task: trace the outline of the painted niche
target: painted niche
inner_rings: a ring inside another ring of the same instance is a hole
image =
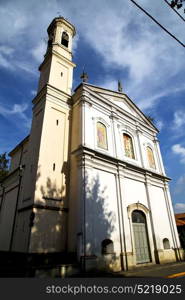
[[[155,169],[156,168],[155,164],[154,155],[152,150],[148,145],[147,148],[147,155],[149,167]]]
[[[132,138],[127,134],[123,134],[124,148],[125,156],[130,158],[135,159],[134,151],[133,146]]]
[[[107,136],[107,132],[106,127],[103,123],[99,122],[97,122],[97,145],[98,147],[106,150],[108,149]]]

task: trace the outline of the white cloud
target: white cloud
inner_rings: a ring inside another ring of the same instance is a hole
[[[172,151],[176,154],[180,155],[180,159],[181,157],[180,161],[183,163],[185,163],[185,147],[184,147],[179,144],[176,144],[172,146]]]
[[[0,34],[1,38],[0,45],[2,45],[13,49],[12,56],[11,58],[5,57],[3,52],[3,56],[0,48],[0,65],[12,71],[18,71],[17,67],[23,71],[35,75],[36,74],[35,70],[37,69],[39,60],[40,58],[40,63],[42,62],[42,58],[43,46],[41,42],[46,35],[47,37],[46,29],[49,23],[55,16],[58,9],[58,5],[57,0],[47,1],[43,0],[39,1],[35,0],[26,1],[22,0],[11,1],[7,0],[8,1],[0,1],[0,15],[1,23],[4,25],[0,27]],[[40,13],[43,11],[43,5],[44,7],[44,13]]]
[[[11,62],[12,55],[14,51],[14,49],[10,47],[6,46],[0,46],[0,66],[10,70],[13,70],[14,68]]]
[[[30,94],[35,97],[37,93],[37,91],[36,90],[32,90],[31,89]]]
[[[47,46],[47,42],[46,44],[45,40],[41,40],[38,44],[31,52],[36,61],[41,63],[43,59],[43,57],[46,51]]]
[[[183,84],[177,87],[169,88],[165,89],[159,93],[154,92],[154,95],[150,96],[145,99],[140,100],[139,103],[138,103],[141,109],[145,110],[154,106],[163,98],[169,96],[169,97],[173,94],[177,94],[181,92],[185,91],[185,85]]]
[[[185,125],[185,112],[183,111],[176,111],[174,114],[174,118],[173,122],[174,128],[175,130],[180,128]]]
[[[0,103],[0,115],[5,116],[3,117],[8,118],[13,115],[23,120],[24,121],[23,125],[28,128],[30,128],[31,121],[27,116],[25,113],[25,112],[28,108],[28,105],[24,103],[22,104],[14,104],[12,108],[12,109],[7,108],[3,106]],[[14,118],[12,119],[16,122],[17,120]]]
[[[103,82],[102,80],[101,82],[101,86],[104,88],[116,91],[118,90],[118,81],[110,77],[106,77]],[[99,85],[98,82],[97,85]]]
[[[72,49],[74,55],[76,52],[79,40],[79,36],[80,35],[76,34],[73,40],[73,46]]]
[[[121,79],[126,93],[139,104],[141,109],[148,109],[156,105],[162,97],[185,90],[183,78],[183,74],[185,66],[184,55],[184,49],[180,46],[129,1],[125,1],[117,0],[116,3],[107,0],[95,1],[89,1],[87,6],[83,5],[84,1],[80,0],[76,3],[70,1],[63,3],[64,12],[76,26],[80,38],[84,38],[89,45],[95,50],[98,55],[100,63],[102,63],[107,73],[112,69],[117,70],[124,75]],[[184,35],[178,36],[184,23],[177,19],[173,11],[164,3],[162,5],[161,0],[155,0],[152,4],[147,1],[137,0],[144,7],[165,26],[180,38]],[[114,74],[110,83],[114,82],[116,79]],[[105,86],[101,81],[98,84]],[[170,83],[173,78],[173,85]],[[93,16],[90,11],[94,11]],[[112,86],[106,86],[108,89]]]
[[[14,70],[21,69],[32,74],[36,74],[36,70],[38,66],[38,62],[41,63],[45,49],[43,41],[47,35],[46,28],[59,11],[74,24],[77,30],[77,36],[74,42],[74,53],[77,49],[78,44],[80,48],[80,40],[84,40],[97,52],[97,69],[99,64],[103,64],[104,70],[108,73],[110,69],[119,70],[123,75],[122,79],[125,92],[140,105],[141,109],[145,109],[153,107],[163,97],[169,94],[169,87],[172,79],[176,78],[175,83],[170,91],[175,92],[182,86],[183,80],[183,74],[185,66],[184,53],[184,49],[166,34],[134,5],[129,1],[90,0],[87,5],[85,0],[51,1],[39,0],[41,1],[33,0],[28,1],[18,0],[16,1],[4,1],[0,5],[0,18],[3,25],[0,29],[1,43],[13,49],[12,57],[9,60],[4,57],[0,57],[0,62],[1,66]],[[181,39],[183,38],[181,21],[167,5],[159,0],[153,1],[151,6],[150,1],[137,0],[146,9],[174,34]],[[110,83],[118,79],[114,75]],[[44,9],[44,14],[40,13]]]
[[[180,177],[177,182],[174,190],[174,193],[177,194],[183,193],[185,196],[185,175],[184,175],[180,176]]]
[[[101,5],[97,5],[96,17],[93,21],[93,26],[91,26],[85,24],[85,14],[82,15],[81,24],[83,21],[84,32],[83,34],[92,47],[102,56],[104,64],[109,68],[115,68],[124,69],[129,71],[129,81],[127,87],[128,91],[139,99],[142,95],[146,94],[146,100],[148,106],[148,96],[153,94],[157,91],[162,93],[161,82],[167,82],[173,76],[183,69],[182,64],[184,52],[176,43],[159,30],[157,26],[152,23],[142,12],[138,11],[136,7],[121,1],[114,2],[103,5],[105,1],[100,1]],[[160,9],[158,15],[164,21],[172,21],[168,12],[168,8],[164,7],[159,2],[152,5],[152,7]],[[171,66],[171,60],[174,64],[173,69]],[[180,23],[174,26],[180,28]],[[86,13],[90,19],[92,17]],[[173,53],[177,51],[177,56]],[[140,85],[141,89],[137,90]],[[103,15],[102,8],[104,9]]]
[[[156,126],[160,132],[162,130],[164,126],[164,122],[161,120],[157,120],[156,125]]]
[[[6,46],[0,46],[0,51],[2,54],[9,55],[13,53],[14,51],[14,49]]]
[[[179,213],[182,212],[182,213],[185,212],[185,203],[176,203],[174,207],[177,214],[178,211]]]

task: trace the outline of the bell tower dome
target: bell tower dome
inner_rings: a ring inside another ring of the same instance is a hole
[[[60,90],[69,95],[71,95],[72,84],[73,70],[75,65],[72,61],[72,46],[73,38],[76,32],[74,26],[68,21],[62,17],[57,17],[52,21],[47,30],[48,34],[48,44],[46,52],[43,63],[39,67],[40,74],[40,78],[39,83],[38,92],[47,84],[48,84]]]

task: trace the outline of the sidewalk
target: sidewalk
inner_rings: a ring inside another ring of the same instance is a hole
[[[71,276],[69,277],[88,278],[105,277],[109,277],[116,278],[114,277],[136,278],[166,278],[171,275],[180,273],[185,272],[185,261],[181,262],[171,263],[161,265],[157,264],[156,265],[141,267],[143,266],[134,269],[130,271],[123,271],[115,273],[110,273],[100,272],[80,273]],[[185,275],[182,276],[185,277]]]
[[[124,277],[148,277],[146,278],[154,277],[158,277],[164,278],[170,275],[180,273],[185,272],[185,263],[184,261],[182,262],[171,263],[160,265],[158,264],[147,267],[143,267],[130,271],[126,271],[120,272],[120,277],[121,275]]]

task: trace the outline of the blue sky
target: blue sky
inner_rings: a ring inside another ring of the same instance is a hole
[[[47,34],[46,29],[53,18],[59,13],[75,25],[77,32],[74,42],[74,56],[73,61],[78,65],[74,71],[74,89],[80,82],[80,75],[84,65],[89,75],[89,83],[116,90],[118,78],[122,81],[124,91],[140,108],[143,112],[155,118],[155,124],[160,130],[159,138],[164,162],[167,174],[172,180],[170,185],[174,208],[176,212],[185,211],[185,86],[184,73],[185,67],[184,48],[164,32],[129,0],[48,0],[31,0],[27,1],[21,0],[0,1],[0,18],[1,22],[0,31],[0,133],[0,153],[8,152],[28,134],[31,122],[32,108],[31,101],[36,93],[39,75],[38,66],[42,62],[46,47]],[[137,0],[137,2],[180,40],[185,44],[184,23],[166,4],[163,0]]]

